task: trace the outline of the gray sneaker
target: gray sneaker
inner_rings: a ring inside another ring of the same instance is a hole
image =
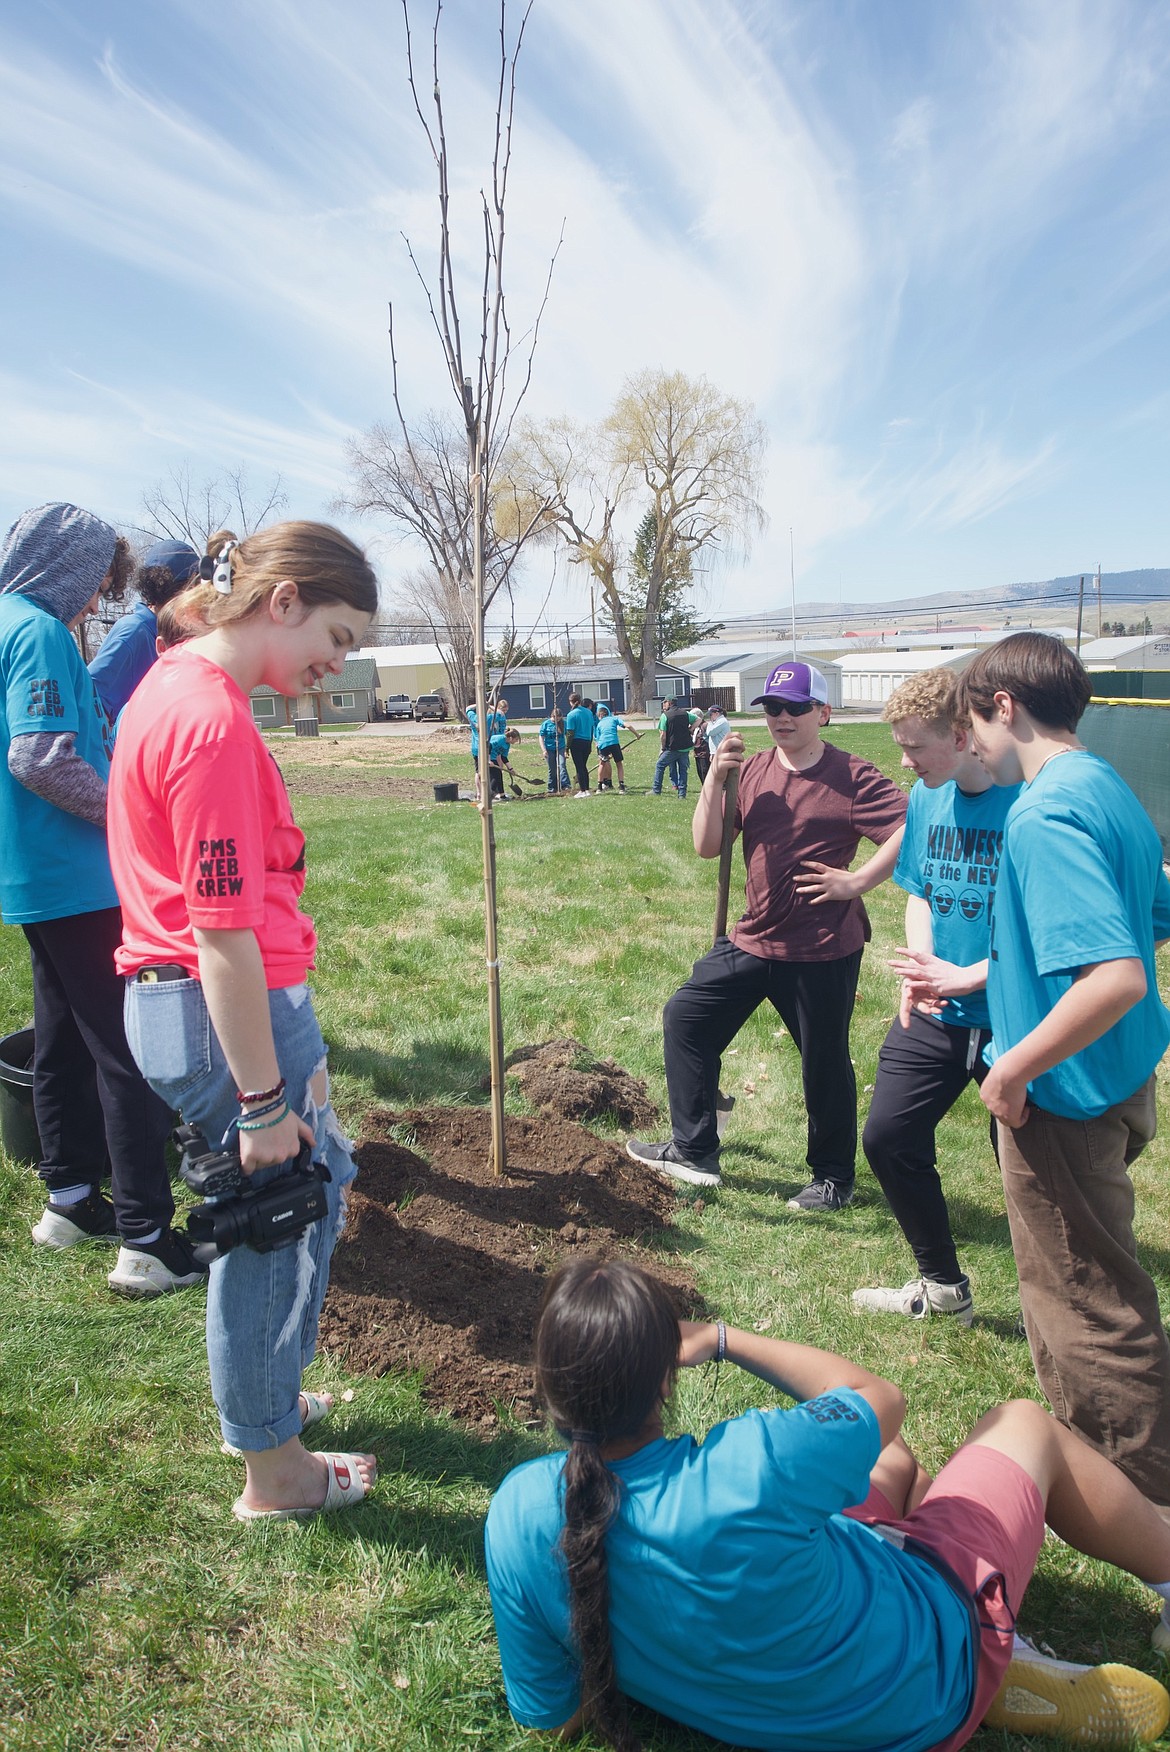
[[[849,1205],[853,1198],[852,1186],[844,1190],[837,1182],[815,1179],[798,1194],[786,1201],[786,1208],[790,1211],[802,1214],[823,1214],[837,1211]]]
[[[944,1284],[918,1277],[898,1289],[880,1287],[857,1289],[852,1294],[853,1306],[869,1312],[896,1314],[915,1319],[925,1319],[934,1314],[955,1317],[963,1327],[970,1327],[973,1319],[973,1306],[969,1281],[964,1277],[954,1284]]]
[[[721,1184],[719,1153],[699,1159],[690,1159],[669,1140],[661,1143],[645,1142],[631,1137],[626,1144],[626,1153],[631,1159],[653,1168],[674,1179],[697,1185],[716,1186]]]

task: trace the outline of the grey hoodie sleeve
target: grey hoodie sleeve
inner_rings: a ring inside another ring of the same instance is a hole
[[[106,825],[107,786],[104,780],[93,767],[75,751],[75,732],[38,732],[13,736],[8,747],[7,764],[12,777],[44,800],[103,829]]]

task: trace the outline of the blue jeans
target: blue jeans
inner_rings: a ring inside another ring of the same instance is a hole
[[[690,749],[684,748],[679,750],[666,750],[660,753],[656,763],[652,788],[655,795],[661,794],[664,773],[669,768],[672,782],[677,788],[680,797],[686,796],[689,767]]]
[[[545,748],[548,781],[547,788],[549,792],[566,791],[570,788],[565,752]]]
[[[307,988],[303,985],[268,992],[276,1054],[291,1105],[316,1133],[314,1158],[329,1167],[326,1216],[308,1227],[295,1246],[262,1255],[241,1244],[211,1265],[207,1309],[207,1345],[212,1389],[225,1442],[247,1452],[277,1447],[301,1432],[299,1394],[302,1371],[314,1354],[319,1316],[328,1282],[330,1258],[344,1219],[346,1190],[357,1170],[328,1100],[318,1108],[312,1097],[310,1082],[325,1065],[326,1051]],[[199,981],[188,979],[147,984],[127,981],[125,1015],[127,1040],[145,1079],[170,1108],[201,1129],[213,1147],[230,1139],[237,1116],[236,1085],[210,1021]],[[255,1188],[288,1172],[288,1164],[256,1171],[250,1182]]]

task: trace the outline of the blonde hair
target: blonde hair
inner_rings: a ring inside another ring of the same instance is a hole
[[[207,539],[207,556],[221,561],[230,542],[231,594],[220,593],[211,582],[198,579],[172,601],[178,622],[197,631],[242,621],[258,611],[271,592],[284,580],[295,581],[301,602],[309,610],[338,600],[364,613],[373,614],[378,607],[377,579],[362,550],[336,527],[306,521],[287,521],[259,530],[238,543],[231,530],[219,530]]]
[[[958,682],[955,673],[947,666],[940,666],[908,679],[893,691],[886,702],[882,716],[885,722],[895,724],[914,716],[920,717],[927,726],[937,734],[946,734],[954,724]]]

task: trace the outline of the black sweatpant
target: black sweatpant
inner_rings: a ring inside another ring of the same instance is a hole
[[[592,741],[587,738],[571,738],[567,747],[574,766],[579,791],[587,791],[589,787],[588,759],[592,748]]]
[[[50,1191],[85,1183],[97,1185],[109,1174],[119,1236],[129,1241],[170,1225],[175,1210],[164,1153],[173,1115],[143,1079],[127,1045],[123,1021],[124,984],[113,963],[122,932],[120,909],[116,907],[23,926],[32,957],[35,1044],[33,1103],[43,1154],[38,1173]]]
[[[758,957],[736,948],[725,936],[696,964],[690,980],[668,1001],[664,1011],[664,1046],[673,1140],[690,1158],[713,1156],[719,1149],[715,1109],[722,1053],[765,998],[775,1007],[800,1053],[804,1096],[808,1116],[807,1163],[816,1179],[832,1181],[846,1191],[853,1185],[857,1138],[856,1082],[849,1051],[849,1032],[862,954],[861,949],[835,961],[793,962]]]
[[[952,1285],[962,1278],[941,1181],[936,1166],[935,1129],[972,1079],[980,1084],[988,1071],[982,1053],[990,1038],[990,1031],[950,1025],[915,1010],[906,1029],[896,1018],[880,1050],[874,1089],[863,1136],[862,1149],[914,1254],[921,1277]],[[990,1126],[993,1150],[996,1142],[994,1122]]]

